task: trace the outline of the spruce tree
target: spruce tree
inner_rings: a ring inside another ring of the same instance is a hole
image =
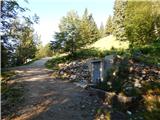
[[[84,14],[82,16],[80,24],[80,33],[82,41],[86,44],[90,42],[91,31],[90,30],[89,16],[88,10],[86,9],[85,8]]]
[[[86,45],[89,44],[93,43],[94,42],[100,37],[98,28],[93,18],[92,14],[89,14],[87,9],[85,9],[84,14],[82,16],[80,28],[80,32],[82,40],[84,41]]]
[[[125,27],[124,28],[125,13],[125,9],[127,4],[127,0],[115,0],[114,9],[113,24],[113,33],[116,37],[117,40],[121,40],[122,41],[126,40]]]
[[[86,45],[90,44],[96,41],[99,37],[99,31],[95,22],[92,16],[92,14],[89,14],[87,9],[85,9],[84,13],[81,19],[75,11],[71,11],[66,15],[68,16],[63,17],[61,21],[60,22],[59,26],[60,32],[56,32],[55,35],[55,39],[57,40],[51,41],[51,45],[54,50],[58,50],[62,51],[69,52],[72,54],[77,50],[86,47]]]
[[[113,17],[109,16],[106,23],[105,28],[105,35],[109,35],[113,33],[112,19],[112,18]]]
[[[91,31],[90,42],[88,43],[92,43],[96,41],[100,38],[100,34],[97,26],[91,13],[89,16],[90,29]]]

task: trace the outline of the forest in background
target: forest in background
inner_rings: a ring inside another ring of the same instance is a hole
[[[101,24],[100,28],[98,28],[91,13],[90,14],[86,7],[82,16],[79,16],[76,11],[73,10],[67,13],[67,15],[63,17],[60,22],[59,27],[60,32],[56,32],[54,35],[55,40],[51,41],[50,45],[46,45],[46,47],[42,48],[42,45],[40,41],[40,36],[34,31],[33,24],[38,23],[39,18],[36,14],[32,16],[23,15],[29,8],[22,7],[15,1],[1,1],[1,10],[2,16],[1,14],[2,22],[1,20],[2,25],[1,32],[2,33],[1,38],[1,55],[2,67],[6,67],[20,65],[26,63],[30,60],[35,59],[46,56],[45,54],[52,56],[52,51],[57,52],[68,52],[72,54],[78,50],[83,50],[89,45],[106,36],[110,35],[114,35],[118,41],[129,41],[130,45],[130,48],[136,47],[140,47],[154,43],[155,41],[159,41],[160,35],[160,31],[159,2],[155,0],[137,1],[128,0],[123,1],[119,0],[115,0],[114,11],[113,16],[109,16],[106,21],[106,25]],[[47,50],[41,50],[46,48]],[[49,52],[45,53],[44,51]],[[42,55],[39,54],[42,53]]]

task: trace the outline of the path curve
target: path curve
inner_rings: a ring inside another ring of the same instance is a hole
[[[76,86],[72,83],[58,79],[53,79],[51,75],[53,71],[49,70],[44,67],[45,62],[52,58],[44,58],[40,60],[38,60],[29,65],[18,67],[13,69],[18,72],[16,80],[21,83],[24,87],[25,92],[24,95],[25,101],[17,111],[15,116],[12,120],[93,120],[94,118],[94,114],[96,110],[100,103],[98,97],[93,93],[91,91],[85,90],[81,88]]]
[[[46,57],[44,58],[43,58],[39,60],[35,61],[31,64],[26,67],[43,67],[44,69],[45,65],[44,64],[53,57]]]

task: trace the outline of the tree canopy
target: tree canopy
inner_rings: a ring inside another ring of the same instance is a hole
[[[157,6],[158,2],[156,3],[152,1],[128,1],[126,8],[125,14],[126,14],[125,20],[125,24],[126,34],[129,41],[133,44],[145,44],[150,43],[159,37],[158,34],[157,34],[159,31],[159,24],[158,20],[160,15],[159,13],[157,13],[160,6],[156,8],[155,6]],[[157,33],[156,32],[154,31],[157,31]]]
[[[152,42],[160,38],[159,19],[160,21],[160,2],[155,0],[138,1],[130,0],[126,0],[120,1],[122,0],[116,0],[115,3],[114,7],[113,26],[113,34],[116,36],[117,40],[128,41],[130,42],[130,45],[144,45]]]
[[[17,1],[13,0],[14,1],[2,0],[1,3],[1,19],[2,17],[1,24],[2,24],[1,29],[1,48],[2,52],[1,53],[1,57],[2,67],[14,66],[14,65],[18,64],[22,64],[26,62],[26,60],[30,58],[30,59],[33,58],[36,50],[36,39],[34,39],[34,33],[33,24],[38,22],[39,18],[36,14],[34,16],[32,20],[31,17],[27,16],[24,15],[24,11],[25,13],[28,9],[20,6]],[[27,52],[28,51],[30,51],[30,54]]]
[[[82,48],[89,44],[93,43],[94,42],[100,37],[99,32],[99,31],[95,22],[92,16],[92,14],[88,14],[88,10],[86,8],[82,17],[82,18],[79,17],[76,11],[72,11],[68,12],[66,17],[62,17],[61,22],[60,20],[59,28],[60,32],[56,32],[55,35],[55,39],[57,40],[51,41],[51,45],[54,50],[59,50],[67,52],[69,52],[72,54],[77,50]]]

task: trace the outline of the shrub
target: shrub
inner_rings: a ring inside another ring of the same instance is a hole
[[[114,63],[111,69],[107,71],[105,72],[107,72],[107,76],[105,78],[106,83],[109,82],[111,84],[110,91],[116,91],[114,92],[118,93],[122,92],[123,86],[123,85],[126,81],[126,80],[128,77],[129,72],[128,69],[129,68],[128,59],[124,59],[116,57],[114,60]]]
[[[102,89],[102,90],[109,91],[110,89],[110,85],[105,82],[103,82],[99,83],[99,84],[95,86],[95,88]]]

